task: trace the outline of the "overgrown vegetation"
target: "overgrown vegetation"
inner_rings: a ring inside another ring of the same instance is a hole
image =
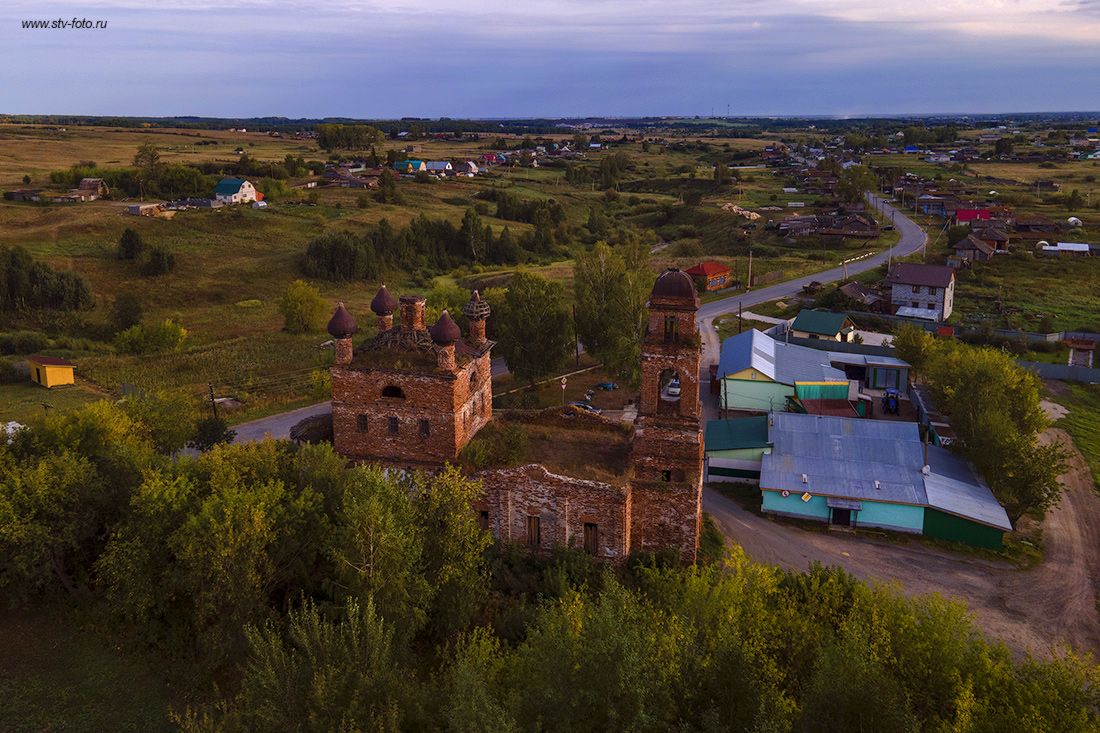
[[[1014,523],[1027,512],[1040,516],[1059,502],[1061,489],[1058,479],[1064,468],[1064,452],[1058,444],[1040,445],[1037,436],[1049,424],[1040,407],[1041,382],[1037,375],[1020,367],[1006,353],[986,347],[975,347],[950,339],[937,339],[923,329],[906,325],[898,329],[893,341],[899,356],[910,363],[929,388],[937,408],[948,415],[957,434],[957,445],[961,453],[976,466]]]
[[[141,416],[101,402],[67,416],[49,416],[0,449],[0,585],[8,602],[37,605],[70,595],[86,610],[98,605],[170,663],[190,688],[221,700],[175,711],[183,731],[387,730],[696,731],[956,731],[997,733],[1020,726],[1063,733],[1096,730],[1100,722],[1097,667],[1069,652],[1047,661],[1019,657],[982,636],[960,604],[935,597],[910,599],[819,566],[804,574],[753,564],[735,550],[714,565],[683,569],[661,557],[638,556],[621,569],[601,568],[573,549],[542,559],[505,546],[494,548],[469,507],[479,488],[454,468],[431,477],[400,478],[369,467],[350,468],[328,448],[271,442],[216,447],[197,459],[167,460],[147,421],[162,423],[156,411]]]

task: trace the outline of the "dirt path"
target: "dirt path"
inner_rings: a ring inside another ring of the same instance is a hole
[[[897,583],[906,594],[936,593],[965,601],[982,629],[1017,650],[1045,656],[1064,642],[1080,650],[1100,654],[1100,618],[1095,603],[1100,585],[1100,498],[1094,491],[1086,463],[1063,430],[1051,429],[1045,432],[1042,439],[1064,441],[1070,452],[1066,473],[1060,478],[1066,488],[1062,502],[1044,521],[1046,560],[1034,569],[1021,571],[1007,563],[937,549],[917,541],[901,542],[868,536],[806,529],[755,514],[709,489],[704,492],[704,506],[727,535],[742,545],[751,558],[789,568],[806,569],[814,561],[841,566],[862,579]]]

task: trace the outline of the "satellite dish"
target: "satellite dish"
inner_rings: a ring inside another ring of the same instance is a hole
[[[1082,227],[1082,221],[1078,217],[1072,216],[1067,219],[1067,223],[1072,227]]]
[[[1037,243],[1037,247],[1044,247],[1049,246],[1049,242],[1045,240],[1041,240]]]

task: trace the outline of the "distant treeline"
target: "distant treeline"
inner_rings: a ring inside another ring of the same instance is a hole
[[[56,271],[43,263],[35,261],[26,249],[19,247],[0,246],[0,311],[18,311],[34,308],[46,308],[60,310],[81,310],[91,308],[94,304],[94,298],[86,281],[81,275],[68,271]]]
[[[436,220],[420,215],[402,229],[395,229],[385,218],[362,235],[346,231],[325,233],[308,244],[302,264],[303,272],[309,276],[334,280],[376,279],[393,270],[418,270],[435,273],[474,263],[501,265],[522,262],[534,255],[548,254],[558,241],[549,223],[522,237],[515,237],[507,227],[496,236],[488,224],[482,224],[480,217],[473,209],[468,209],[460,228],[445,220]]]

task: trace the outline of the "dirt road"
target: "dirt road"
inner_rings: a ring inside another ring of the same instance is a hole
[[[794,569],[806,569],[814,561],[842,566],[859,578],[896,584],[909,595],[936,593],[966,601],[981,628],[1014,649],[1046,656],[1061,643],[1068,643],[1078,650],[1100,653],[1100,618],[1095,603],[1100,585],[1100,498],[1094,491],[1086,463],[1063,431],[1051,428],[1042,439],[1064,441],[1070,451],[1067,470],[1061,479],[1066,488],[1061,505],[1050,513],[1043,524],[1047,558],[1036,568],[1021,571],[1009,564],[927,546],[918,541],[897,541],[859,535],[802,528],[751,513],[732,501],[709,489],[704,492],[704,509],[712,515],[726,535],[742,545],[752,559]]]

